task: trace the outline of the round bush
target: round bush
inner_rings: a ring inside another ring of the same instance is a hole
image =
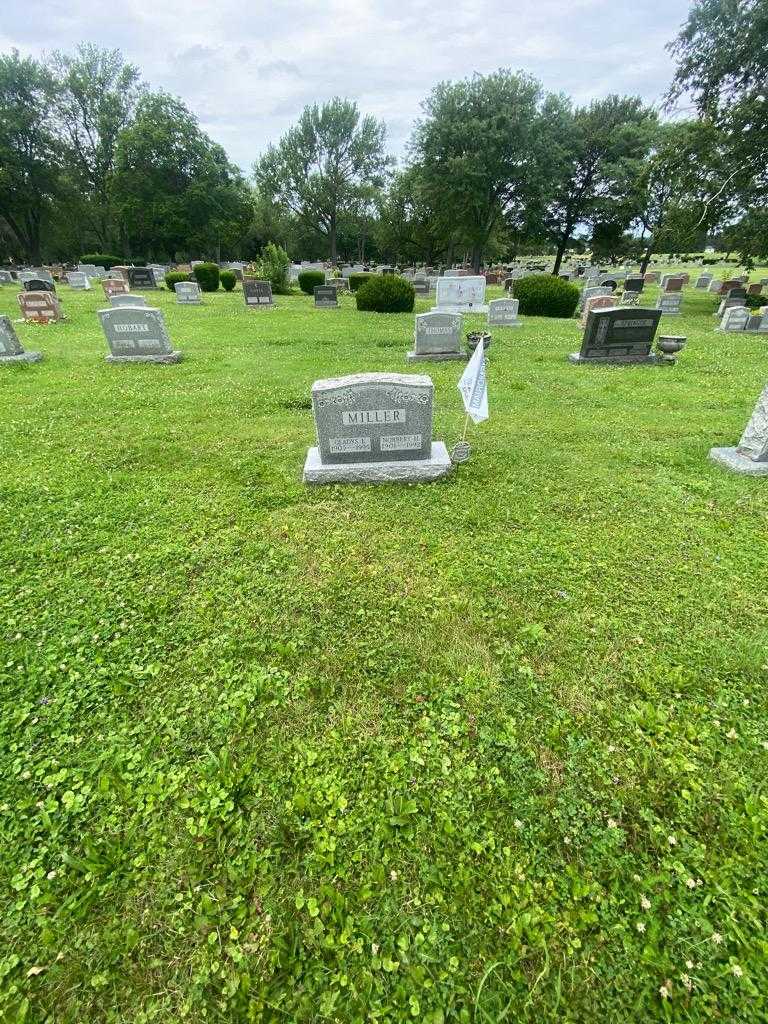
[[[306,270],[298,273],[298,283],[301,291],[308,295],[313,295],[315,287],[325,284],[325,272],[317,270]]]
[[[97,253],[92,253],[81,256],[79,263],[90,265],[100,266],[109,271],[113,266],[124,263],[122,259],[116,256]]]
[[[368,280],[375,275],[369,272],[359,272],[350,274],[349,279],[349,286],[351,291],[356,292]]]
[[[202,292],[215,292],[219,289],[220,273],[220,269],[216,263],[200,263],[194,267],[192,272],[199,285]]]
[[[412,285],[403,278],[392,275],[374,275],[356,291],[356,302],[358,311],[370,311],[386,313],[413,312],[415,297],[415,291]]]
[[[190,273],[177,271],[172,271],[165,274],[164,279],[165,285],[169,291],[173,292],[175,284],[179,282],[192,280],[192,276]]]
[[[514,282],[514,295],[519,301],[519,314],[561,318],[572,318],[579,299],[579,289],[563,279],[546,274],[528,276]]]
[[[226,292],[232,292],[236,286],[237,278],[236,274],[231,270],[225,270],[220,271],[220,283]]]

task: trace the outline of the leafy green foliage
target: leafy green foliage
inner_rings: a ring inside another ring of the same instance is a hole
[[[166,289],[174,293],[174,287],[176,283],[194,280],[193,276],[191,273],[179,271],[168,271],[164,277],[164,282]]]
[[[114,266],[123,264],[123,260],[121,257],[99,253],[89,253],[80,257],[80,262],[84,264],[90,264],[102,267],[106,270],[110,270]]]
[[[403,278],[392,274],[386,275],[373,275],[356,291],[356,303],[358,311],[368,311],[384,313],[397,313],[410,312],[414,309],[415,291],[412,285]]]
[[[233,270],[224,269],[220,271],[220,282],[223,288],[227,292],[231,292],[235,289],[237,282],[237,277]]]
[[[325,283],[325,272],[317,270],[305,270],[300,272],[297,279],[301,291],[308,295],[314,295],[314,288]]]
[[[519,311],[521,315],[567,318],[573,317],[579,298],[579,288],[563,279],[547,274],[531,275],[515,282],[514,292],[515,298],[519,299]]]
[[[220,268],[216,263],[204,262],[198,264],[193,267],[192,272],[195,279],[203,292],[214,292],[218,290],[220,278]]]
[[[281,247],[270,241],[264,248],[257,264],[257,276],[270,282],[274,294],[285,295],[290,294],[289,274],[290,270],[290,262],[287,252]]]
[[[374,275],[368,272],[359,272],[350,274],[348,279],[349,283],[349,287],[352,292],[356,292],[360,287]]]

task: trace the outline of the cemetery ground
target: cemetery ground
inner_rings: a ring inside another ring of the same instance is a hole
[[[61,287],[67,322],[16,326],[23,345],[46,356],[37,366],[0,368],[0,620],[2,624],[0,759],[0,1019],[26,1022],[273,1021],[761,1021],[768,1015],[766,826],[768,482],[727,473],[707,460],[710,446],[736,444],[766,379],[766,337],[715,333],[715,296],[685,288],[683,317],[664,317],[660,331],[689,337],[676,366],[576,367],[566,361],[581,339],[577,321],[524,318],[521,329],[494,328],[488,363],[490,421],[469,431],[473,458],[443,483],[306,488],[300,474],[314,435],[309,392],[315,378],[378,370],[428,373],[435,382],[435,437],[453,445],[463,426],[457,362],[406,367],[414,316],[362,314],[345,295],[338,311],[315,310],[307,296],[276,297],[276,309],[248,311],[240,293],[205,295],[202,307],[179,307],[169,292],[145,293],[162,310],[181,365],[110,366],[96,312],[105,299]],[[17,319],[16,288],[0,288],[0,311]]]

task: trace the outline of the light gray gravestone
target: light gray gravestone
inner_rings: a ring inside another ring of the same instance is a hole
[[[79,272],[70,272],[66,274],[68,285],[74,289],[83,290],[90,290],[91,286],[90,279],[86,273],[77,271]]]
[[[35,363],[41,361],[43,357],[40,352],[25,351],[19,340],[9,316],[0,315],[0,365],[15,363]]]
[[[202,302],[200,286],[197,282],[183,281],[175,283],[174,288],[177,304],[185,304],[200,305]]]
[[[13,277],[10,271],[4,270],[0,270],[0,285],[9,284],[13,282]]]
[[[61,308],[58,300],[54,293],[47,291],[31,292],[23,291],[17,296],[23,318],[27,320],[42,323],[56,322],[62,318]]]
[[[434,387],[429,376],[386,373],[364,373],[317,381],[312,386],[312,402],[318,445],[309,449],[304,469],[304,482],[313,484],[345,482],[356,483],[415,482],[435,480],[451,471],[451,463],[444,442],[432,442],[433,397]]]
[[[710,450],[709,456],[712,461],[734,472],[749,475],[768,475],[768,386],[766,386],[760,396],[745,430],[737,446],[733,447],[715,447]]]
[[[723,284],[720,280],[713,279],[710,283],[708,287],[708,292],[719,294],[722,289]]]
[[[414,276],[412,281],[412,285],[416,294],[429,296],[431,290],[429,278]]]
[[[744,331],[750,319],[750,312],[745,306],[734,306],[725,309],[718,330],[725,332],[729,332]]]
[[[466,362],[467,356],[461,349],[461,340],[463,320],[460,314],[430,312],[415,316],[414,349],[406,354],[406,362],[462,360]]]
[[[105,273],[105,279],[108,280],[121,281],[125,282],[125,278],[122,271],[116,269],[112,269]]]
[[[97,267],[92,264],[85,264],[79,263],[77,266],[77,271],[85,274],[90,277],[97,277]]]
[[[500,326],[511,327],[520,327],[523,323],[518,319],[519,300],[514,298],[508,299],[501,298],[492,300],[488,304],[489,309],[488,316],[488,327]]]
[[[145,297],[137,293],[128,293],[124,294],[119,294],[110,296],[110,307],[115,308],[136,307],[147,308],[147,301]]]
[[[664,292],[657,297],[656,307],[665,315],[677,315],[681,314],[682,295],[674,292]]]
[[[261,280],[251,277],[244,277],[242,284],[244,300],[247,307],[252,308],[271,308],[274,306],[272,289],[270,281]]]
[[[704,290],[708,289],[713,279],[712,275],[706,274],[701,274],[697,279],[695,283],[695,288],[697,289]]]
[[[147,290],[154,290],[157,286],[153,271],[147,267],[128,267],[128,281],[131,288]]]
[[[436,305],[433,311],[459,313],[488,313],[488,307],[485,303],[486,280],[484,276],[444,277],[438,279],[436,291]]]
[[[586,285],[581,291],[576,313],[582,312],[588,299],[595,297],[608,296],[612,296],[612,290],[608,287]]]
[[[99,309],[98,314],[110,351],[106,358],[109,363],[179,363],[182,357],[181,352],[173,350],[165,327],[162,313],[159,309],[134,307]]]
[[[580,352],[569,354],[569,360],[575,364],[594,363],[607,364],[652,363],[656,364],[662,361],[650,352],[661,315],[661,310],[614,306],[591,310],[588,315]]]
[[[338,308],[338,293],[336,288],[332,285],[318,285],[314,289],[314,304],[315,308]]]

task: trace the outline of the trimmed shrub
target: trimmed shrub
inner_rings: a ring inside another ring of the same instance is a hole
[[[220,269],[216,263],[200,263],[194,267],[192,272],[202,292],[215,292],[219,289],[220,273]]]
[[[290,294],[289,270],[290,262],[287,252],[280,246],[270,242],[263,249],[259,260],[256,265],[256,275],[262,279],[270,282],[274,294],[283,295]]]
[[[768,300],[765,295],[752,295],[748,294],[744,300],[746,308],[751,309],[758,309],[762,306],[768,304]]]
[[[387,275],[374,275],[360,287],[356,293],[356,302],[358,311],[369,311],[386,313],[413,312],[415,297],[415,291],[412,285],[402,277]]]
[[[351,291],[356,292],[368,280],[375,275],[369,272],[359,272],[357,273],[350,274],[349,279],[349,286]]]
[[[164,279],[165,285],[169,291],[174,292],[174,285],[178,282],[192,280],[192,274],[185,272],[171,271],[165,274]]]
[[[81,257],[79,262],[83,264],[90,264],[103,267],[106,270],[110,270],[113,266],[124,263],[122,259],[116,256],[97,253],[86,254]]]
[[[528,276],[514,282],[514,295],[519,301],[519,314],[560,318],[572,318],[579,299],[579,289],[563,279],[546,274]]]
[[[225,270],[220,270],[220,283],[226,292],[232,292],[236,286],[237,280],[236,274],[231,270]]]
[[[313,295],[315,287],[325,284],[325,272],[317,270],[306,270],[298,273],[298,283],[301,291],[308,295]]]

